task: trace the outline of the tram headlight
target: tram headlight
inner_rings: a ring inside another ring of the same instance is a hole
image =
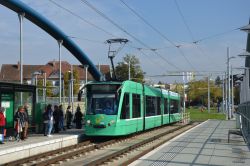
[[[90,125],[91,123],[91,121],[89,120],[87,120],[87,124]]]
[[[110,122],[111,125],[115,123],[114,119],[113,121],[112,119]]]

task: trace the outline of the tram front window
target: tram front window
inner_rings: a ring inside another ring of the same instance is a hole
[[[101,114],[112,115],[116,115],[117,113],[117,106],[116,101],[115,94],[93,94],[87,97],[87,113],[88,115]]]

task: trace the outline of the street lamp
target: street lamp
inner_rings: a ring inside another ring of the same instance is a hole
[[[59,51],[59,104],[61,104],[61,100],[62,94],[61,92],[62,88],[62,77],[60,76],[62,76],[61,61],[61,47],[63,43],[63,40],[58,40],[57,43],[58,41]]]
[[[71,70],[67,72],[70,74],[70,78],[69,82],[70,80],[69,89],[69,102],[68,100],[69,106],[71,102],[72,106],[71,105],[72,109],[72,113],[74,109],[74,107],[73,102],[74,104],[73,94],[73,90],[74,92],[73,87],[73,80],[74,82],[73,75],[73,67],[71,64]]]
[[[46,81],[47,83],[46,76],[46,72],[43,71],[44,78],[43,81],[43,97],[45,104],[46,102]]]
[[[231,96],[230,93],[231,95],[230,88],[230,69],[229,71],[230,61],[232,59],[237,57],[233,56],[229,57],[229,47],[227,47],[227,78],[228,76],[227,83],[227,90],[228,88],[227,98],[226,100],[228,104],[227,104],[228,120],[231,118],[232,111],[230,106],[231,102],[230,103],[231,99],[230,101]]]
[[[88,69],[89,65],[84,65],[85,71],[85,86],[87,83],[87,79]],[[99,68],[99,70],[100,70],[100,69]]]
[[[128,80],[132,79],[131,78],[131,70],[130,61],[129,59],[127,64],[127,62],[124,62],[124,64],[128,65]]]

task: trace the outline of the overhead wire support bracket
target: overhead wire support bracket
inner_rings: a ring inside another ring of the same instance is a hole
[[[117,80],[114,66],[113,60],[116,54],[118,54],[118,53],[124,46],[128,41],[129,43],[129,40],[124,38],[113,38],[115,39],[111,39],[105,40],[107,41],[105,42],[109,44],[108,57],[110,59],[113,72],[114,76],[114,80]],[[124,44],[115,51],[111,50],[111,45],[115,43],[117,43]],[[113,79],[112,77],[111,79]]]

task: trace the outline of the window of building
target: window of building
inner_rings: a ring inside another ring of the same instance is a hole
[[[132,95],[133,103],[133,111],[132,118],[136,118],[141,117],[141,105],[140,100],[141,102],[140,95],[136,94],[134,94]]]
[[[168,100],[169,99],[164,99],[164,114],[168,114],[169,113]]]
[[[176,100],[171,99],[170,102],[170,112],[171,114],[178,113],[179,107],[179,102],[180,101]]]
[[[130,117],[130,108],[129,97],[129,93],[125,93],[124,95],[122,107],[121,111],[121,115],[120,118],[123,119],[129,119]]]

